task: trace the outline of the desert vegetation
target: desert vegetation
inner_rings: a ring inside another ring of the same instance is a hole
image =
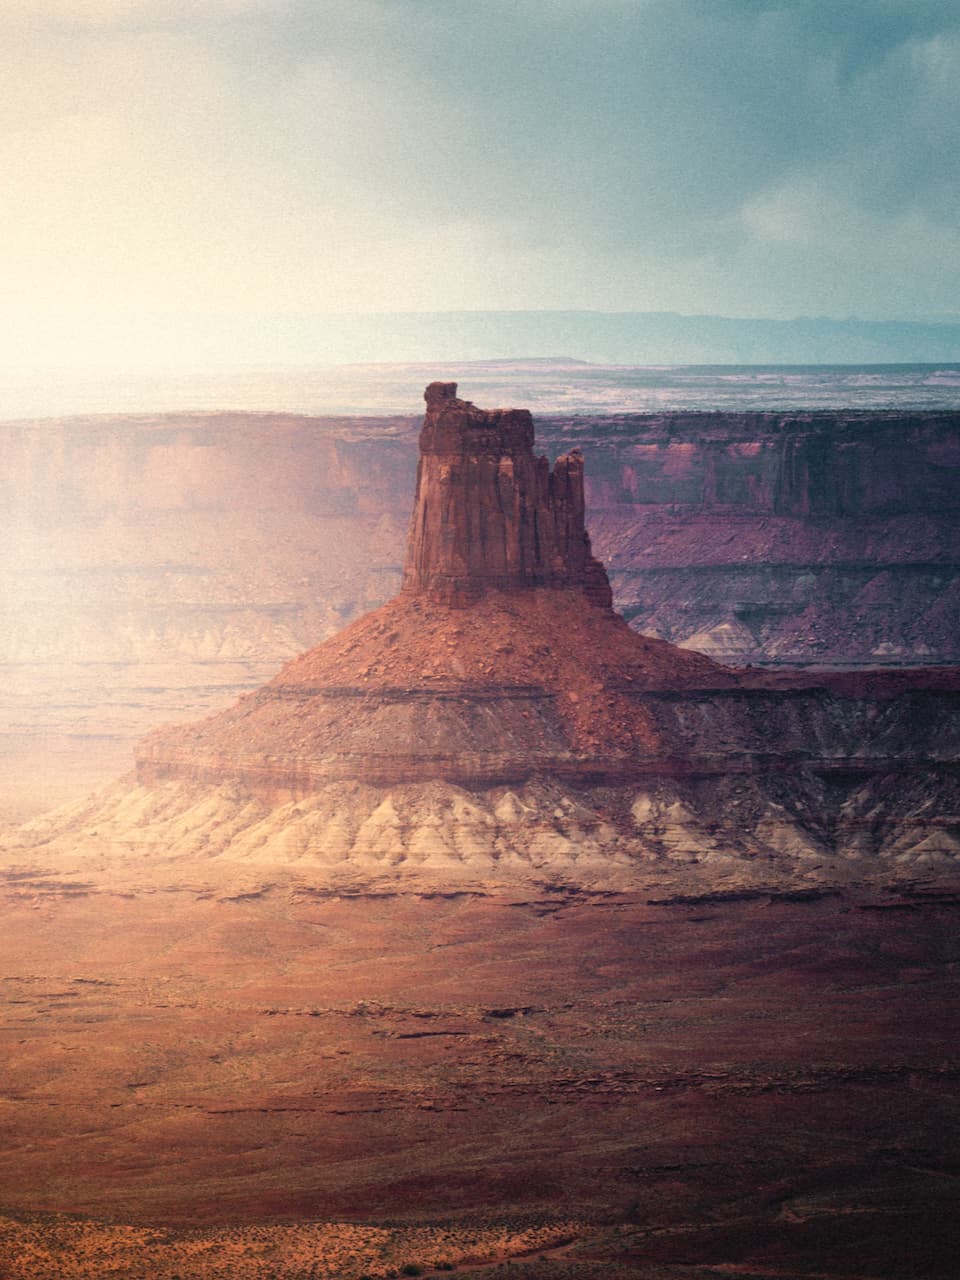
[[[400,1277],[443,1274],[531,1254],[564,1244],[586,1229],[577,1221],[537,1222],[531,1218],[497,1223],[434,1223],[418,1226],[347,1223],[250,1224],[187,1229],[112,1224],[62,1215],[0,1216],[0,1257],[5,1260],[4,1280],[238,1280],[396,1280]]]

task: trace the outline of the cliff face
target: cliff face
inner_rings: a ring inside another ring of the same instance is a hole
[[[0,732],[9,748],[8,789],[0,803],[20,803],[43,778],[42,804],[77,795],[123,768],[134,739],[159,722],[194,718],[245,689],[257,689],[276,667],[391,597],[399,588],[417,464],[417,422],[410,418],[320,419],[271,414],[186,414],[8,424],[0,428],[0,529],[6,550],[1,570],[0,657],[9,665],[0,698]],[[427,527],[438,592],[470,574],[550,576],[589,585],[592,557],[579,534],[579,447],[590,460],[583,481],[594,547],[607,566],[618,609],[637,630],[733,663],[867,667],[960,663],[960,413],[716,413],[537,418],[540,446],[568,461],[546,473],[555,539],[549,556],[536,555],[514,519],[507,554],[507,510],[482,555],[444,547]],[[476,462],[487,469],[485,530],[502,490],[486,463]],[[534,493],[543,464],[526,464],[524,493]],[[424,457],[431,484],[445,465],[439,453]]]
[[[595,604],[609,608],[613,596],[603,567],[592,555],[584,521],[583,461],[579,450],[560,456],[550,470],[547,458],[533,456],[534,428],[528,410],[482,410],[456,397],[456,383],[434,383],[425,390],[427,409],[421,434],[416,493],[403,577],[403,590],[454,603],[470,603],[488,589],[581,588]]]
[[[387,599],[397,589],[416,458],[414,433],[409,419],[310,419],[289,415],[224,413],[0,425],[0,527],[5,553],[0,571],[0,661],[11,663],[68,662],[168,663],[249,660],[276,664],[343,625],[344,620]]]
[[[636,857],[752,859],[902,856],[909,862],[952,858],[956,843],[942,814],[950,810],[960,749],[960,676],[951,671],[817,677],[728,669],[701,655],[634,633],[591,587],[580,470],[561,458],[552,487],[545,460],[533,461],[530,417],[514,410],[485,413],[456,399],[452,385],[430,387],[403,591],[393,600],[287,665],[269,684],[205,722],[153,734],[138,749],[138,781],[148,788],[233,786],[273,809],[294,805],[298,840],[349,863],[357,847],[410,848],[448,868],[461,838],[445,832],[450,823],[470,827],[475,872],[508,856],[527,869],[587,857],[594,875],[625,874]],[[449,789],[473,796],[460,818]],[[551,811],[543,799],[567,788]],[[224,829],[237,831],[233,808]],[[528,530],[552,530],[539,542]]]
[[[541,447],[568,460],[545,479],[555,496],[540,553],[530,543],[533,530],[512,529],[509,541],[479,551],[437,544],[434,511],[424,515],[437,582],[488,569],[490,576],[575,577],[589,569],[590,553],[578,539],[579,447],[590,457],[584,484],[595,551],[607,567],[617,607],[637,629],[732,660],[781,664],[899,665],[960,662],[960,413],[719,413],[537,418]],[[410,418],[318,419],[266,414],[199,414],[12,424],[0,426],[0,532],[4,539],[0,659],[13,663],[284,661],[393,595],[400,584],[417,458],[417,423]],[[432,489],[456,455],[424,454],[424,480]],[[539,465],[509,481],[509,500],[543,482]],[[506,478],[486,474],[487,511],[493,511]]]
[[[960,543],[960,414],[834,412],[623,415],[605,420],[603,433],[581,419],[552,420],[540,426],[546,444],[581,442],[591,459],[586,491],[595,543],[610,572],[617,606],[636,628],[730,661],[791,665],[810,662],[826,666],[957,662],[960,658],[960,578],[956,548]]]

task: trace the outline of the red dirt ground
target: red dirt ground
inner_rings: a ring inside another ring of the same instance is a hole
[[[170,1249],[149,1274],[173,1274],[183,1231],[252,1230],[281,1233],[282,1224],[389,1219],[407,1229],[477,1215],[488,1223],[519,1212],[542,1225],[561,1217],[593,1224],[578,1248],[596,1256],[529,1263],[530,1275],[705,1275],[700,1266],[782,1275],[951,1277],[960,1077],[957,1055],[957,895],[918,887],[901,893],[749,895],[657,901],[658,895],[541,894],[338,897],[284,883],[232,894],[205,885],[202,873],[140,891],[57,884],[51,874],[24,872],[4,879],[0,960],[3,998],[0,1205],[17,1214],[70,1213],[119,1224],[164,1224]],[[280,1248],[277,1276],[308,1275]],[[21,1218],[8,1241],[52,1229]]]

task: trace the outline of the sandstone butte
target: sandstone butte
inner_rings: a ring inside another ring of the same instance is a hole
[[[605,845],[627,859],[678,853],[694,862],[712,849],[739,858],[890,858],[914,864],[952,859],[960,847],[945,815],[954,810],[959,735],[956,670],[823,674],[737,670],[633,631],[613,609],[607,573],[591,552],[584,514],[583,459],[575,449],[550,464],[533,453],[533,422],[524,409],[484,411],[456,397],[456,384],[435,382],[427,388],[417,485],[401,591],[395,598],[285,666],[267,685],[205,721],[156,731],[140,744],[136,767],[140,787],[228,787],[254,804],[257,825],[267,809],[295,826],[312,804],[325,815],[299,836],[298,857],[347,857],[367,818],[343,818],[362,790],[368,817],[391,789],[389,829],[378,836],[380,850],[426,821],[435,845],[451,815],[449,796],[424,819],[422,787],[454,787],[475,818],[479,804],[490,850],[509,825],[508,845],[529,851],[531,831],[546,822],[571,858],[587,827],[594,833],[592,856],[602,858]],[[579,828],[556,827],[558,787],[567,789],[562,804],[584,816]],[[234,816],[231,831],[251,820]]]
[[[457,398],[455,383],[429,386],[403,584],[397,597],[286,665],[270,683],[203,721],[153,732],[138,747],[135,783],[123,780],[92,799],[29,823],[6,843],[15,862],[54,852],[61,866],[100,859],[137,877],[169,860],[221,860],[220,878],[267,865],[334,884],[465,885],[522,879],[619,888],[653,880],[735,888],[758,883],[808,883],[948,870],[960,852],[956,823],[960,750],[960,679],[955,669],[839,674],[738,670],[633,631],[612,607],[609,582],[585,531],[583,459],[573,450],[550,464],[533,456],[533,422],[526,410],[483,411]]]

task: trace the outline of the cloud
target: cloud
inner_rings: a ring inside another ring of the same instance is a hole
[[[855,169],[865,205],[942,199],[954,191],[958,169],[943,163],[956,155],[960,80],[951,74],[960,16],[944,5],[913,3],[786,4],[683,0],[643,5],[564,6],[547,21],[544,6],[452,3],[440,6],[404,3],[366,4],[360,25],[303,7],[276,48],[276,88],[286,140],[325,148],[314,123],[331,117],[312,108],[335,82],[336,124],[351,151],[353,177],[365,188],[390,194],[398,213],[502,222],[512,237],[521,221],[534,241],[570,242],[587,237],[615,252],[640,240],[669,252],[696,254],[730,232],[729,218],[740,206],[794,174],[832,160]]]
[[[274,0],[5,0],[3,20],[8,23],[28,23],[33,26],[58,26],[101,28],[107,26],[124,27],[146,23],[177,23],[203,21],[241,14],[279,12],[289,7]]]
[[[953,0],[848,0],[840,6],[805,0],[444,0],[31,0],[12,0],[0,17],[9,67],[0,90],[0,268],[17,305],[50,308],[302,310],[576,306],[792,315],[799,311],[921,314],[954,308],[960,273],[954,229],[960,182],[960,14]]]

